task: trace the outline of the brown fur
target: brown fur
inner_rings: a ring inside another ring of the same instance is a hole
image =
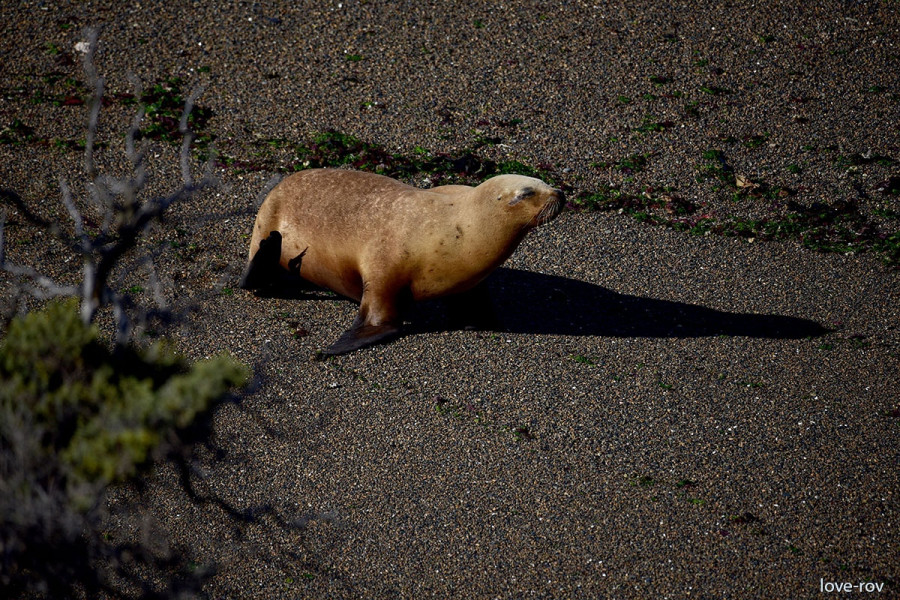
[[[462,292],[472,288],[505,261],[530,229],[555,217],[563,205],[562,193],[533,178],[515,175],[500,175],[474,187],[454,185],[422,190],[381,175],[345,170],[319,169],[298,172],[286,178],[268,194],[258,213],[251,240],[248,267],[241,285],[258,288],[252,280],[261,266],[254,262],[261,243],[280,232],[280,267],[297,272],[304,279],[360,302],[360,313],[353,326],[327,353],[346,352],[375,342],[399,331],[398,299],[404,294],[418,300]]]

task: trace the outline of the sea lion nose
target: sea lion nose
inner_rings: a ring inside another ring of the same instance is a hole
[[[565,208],[566,204],[566,198],[564,193],[560,190],[555,190],[555,197],[554,201],[555,205],[555,215],[557,215]]]

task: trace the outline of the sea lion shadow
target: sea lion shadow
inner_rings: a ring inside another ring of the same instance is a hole
[[[282,269],[273,275],[266,285],[252,290],[253,295],[258,298],[269,299],[298,300],[341,300],[352,301],[324,288],[315,285],[294,274]]]
[[[683,302],[655,299],[615,292],[598,285],[575,279],[501,267],[486,280],[487,292],[492,302],[496,324],[482,329],[489,331],[546,335],[665,338],[684,338],[726,336],[781,339],[798,339],[823,335],[831,331],[810,319],[768,314],[732,313]],[[442,326],[429,313],[418,307],[414,312],[407,333],[422,331],[447,330],[446,320]],[[479,310],[478,305],[469,310]]]

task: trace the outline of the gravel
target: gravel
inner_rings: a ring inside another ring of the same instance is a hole
[[[85,199],[81,154],[53,142],[83,138],[86,109],[34,98],[53,72],[83,81],[75,48],[86,25],[103,25],[97,63],[110,95],[132,91],[130,72],[148,86],[174,76],[207,85],[199,103],[215,112],[206,127],[220,151],[247,164],[267,159],[264,169],[220,168],[223,187],[177,205],[149,239],[178,247],[159,260],[168,301],[193,308],[186,324],[168,334],[193,359],[227,351],[254,367],[261,387],[239,405],[225,405],[215,416],[215,443],[225,452],[201,454],[205,486],[241,510],[267,505],[279,517],[239,526],[216,506],[192,503],[166,468],[149,479],[144,510],[168,539],[218,570],[205,589],[210,598],[382,597],[538,598],[817,598],[824,582],[883,583],[879,598],[900,597],[898,526],[900,422],[900,273],[874,253],[821,253],[794,242],[689,235],[610,212],[568,212],[530,235],[490,283],[501,326],[485,333],[450,329],[440,302],[415,307],[404,338],[323,362],[310,360],[353,322],[356,306],[331,296],[258,298],[237,288],[259,192],[289,156],[268,143],[279,138],[298,144],[332,128],[399,153],[459,153],[487,137],[501,140],[477,149],[483,157],[547,166],[577,193],[612,183],[635,193],[666,188],[713,214],[756,217],[784,210],[776,201],[735,195],[697,178],[704,151],[722,149],[735,173],[792,190],[791,201],[804,206],[853,202],[866,217],[895,232],[899,197],[878,191],[880,182],[898,174],[900,153],[900,21],[895,1],[795,4],[627,2],[485,3],[265,2],[215,6],[206,3],[24,2],[0,6],[0,128],[20,119],[45,141],[0,144],[0,187],[13,190],[34,210],[65,222],[57,185],[61,176]],[[34,230],[10,207],[7,257],[71,282],[79,276],[67,249]],[[102,112],[100,162],[110,173],[123,170],[122,143],[134,108],[114,103]],[[176,144],[152,145],[149,194],[163,194],[181,183]],[[631,173],[595,165],[647,153],[647,168]],[[123,288],[146,278],[137,268],[123,278]],[[840,158],[855,155],[883,158],[851,165]],[[662,131],[636,132],[644,122],[662,123]]]

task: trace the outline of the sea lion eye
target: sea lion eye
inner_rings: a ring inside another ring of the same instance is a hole
[[[509,203],[510,207],[511,206],[515,205],[529,197],[533,196],[537,193],[533,188],[527,187],[519,191]]]

